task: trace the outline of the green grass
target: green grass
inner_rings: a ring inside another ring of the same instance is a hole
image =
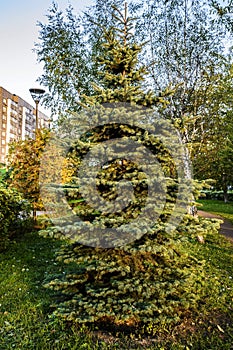
[[[132,340],[129,338],[126,343],[122,341],[98,332],[98,337],[96,331],[89,328],[70,325],[50,316],[53,309],[52,305],[56,299],[55,293],[48,290],[43,287],[43,282],[49,274],[62,274],[65,267],[61,263],[57,263],[55,259],[55,252],[62,243],[53,240],[40,237],[37,232],[28,233],[14,241],[7,251],[0,254],[0,267],[1,271],[0,280],[0,350],[24,349],[43,350],[95,349],[130,349]],[[102,339],[108,338],[106,342]]]
[[[219,215],[229,220],[233,223],[233,202],[225,203],[223,201],[215,200],[200,200],[197,202],[203,206],[198,207],[201,211],[202,210]]]
[[[1,168],[1,162],[0,165],[0,182],[2,182],[4,177],[6,173],[6,169],[5,168]]]
[[[233,272],[232,268],[233,246],[220,235],[206,237],[206,244],[201,244],[194,240],[189,240],[184,243],[185,250],[192,253],[197,259],[206,261],[206,269],[208,277],[206,284],[203,288],[203,294],[199,309],[192,314],[188,313],[176,326],[160,325],[154,330],[154,334],[151,338],[142,333],[136,335],[132,334],[123,335],[119,333],[112,335],[107,332],[67,324],[50,316],[53,309],[52,305],[56,299],[55,293],[42,287],[47,274],[62,274],[66,267],[55,261],[54,254],[61,243],[53,240],[40,237],[37,232],[25,234],[12,243],[8,250],[0,255],[0,349],[34,350],[105,349],[136,349],[193,350],[206,349],[231,350],[233,341],[233,315],[232,304]]]

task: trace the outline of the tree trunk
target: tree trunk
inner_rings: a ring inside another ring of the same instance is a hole
[[[36,209],[37,208],[33,207],[33,221],[36,222],[37,215],[36,214]]]
[[[224,188],[223,194],[224,198],[224,202],[227,203],[228,201],[228,196],[227,187],[226,189]]]
[[[227,175],[223,174],[223,190],[224,202],[227,203],[228,201],[228,189],[226,176]]]

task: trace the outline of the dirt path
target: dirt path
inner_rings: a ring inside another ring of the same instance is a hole
[[[223,218],[222,217],[215,214],[212,214],[204,211],[198,210],[198,215],[199,215],[206,218],[215,218],[220,219],[224,221],[221,225],[220,227],[220,231],[218,231],[226,237],[233,242],[233,226],[231,222],[230,221]]]

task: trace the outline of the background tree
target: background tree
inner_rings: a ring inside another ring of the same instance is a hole
[[[72,6],[67,7],[65,14],[60,11],[57,5],[53,3],[48,12],[47,16],[48,24],[39,23],[40,29],[39,42],[34,46],[38,56],[38,61],[43,63],[44,67],[44,72],[38,81],[48,90],[43,99],[46,106],[50,107],[54,114],[59,113],[60,117],[68,109],[74,111],[78,106],[79,95],[83,93],[90,93],[91,88],[88,81],[92,81],[95,74],[92,63],[91,53],[86,43],[82,26],[83,21],[81,16],[74,16]]]
[[[149,41],[141,54],[146,58],[148,67],[150,74],[150,83],[153,84],[154,91],[161,91],[168,86],[176,87],[175,93],[168,98],[169,102],[166,111],[160,111],[168,117],[180,129],[184,143],[191,145],[194,142],[200,141],[200,136],[204,137],[205,131],[200,127],[208,116],[208,106],[206,106],[206,100],[204,95],[198,95],[197,91],[200,91],[201,87],[206,90],[212,82],[206,78],[204,72],[211,67],[213,74],[217,73],[221,67],[221,55],[224,55],[224,41],[227,37],[226,28],[221,26],[212,13],[212,8],[208,1],[200,1],[178,0],[174,1],[154,0],[140,2],[135,7],[135,13],[140,14],[136,29],[136,35],[142,40]]]
[[[202,141],[202,146],[198,145],[193,147],[195,155],[193,161],[195,173],[195,176],[200,179],[210,178],[215,180],[214,186],[218,189],[223,191],[225,203],[227,200],[227,195],[228,189],[233,183],[232,171],[233,157],[232,149],[233,135],[232,112],[232,99],[231,97],[233,92],[232,79],[232,66],[231,59],[223,61],[222,70],[217,74],[213,74],[212,71],[206,72],[206,74],[211,83],[205,91],[206,104],[208,105],[209,116],[205,120],[206,125],[202,126],[205,131],[205,137]],[[201,95],[204,91],[196,91]]]
[[[122,1],[105,0],[97,0],[95,6],[90,7],[84,14],[75,15],[71,6],[66,9],[65,13],[61,12],[55,2],[49,9],[47,16],[47,23],[39,22],[40,31],[39,40],[35,47],[35,52],[37,53],[38,61],[44,64],[44,73],[39,79],[41,85],[45,86],[49,92],[43,96],[45,105],[51,108],[53,114],[58,114],[60,117],[67,109],[76,111],[80,109],[79,101],[82,94],[90,95],[94,92],[92,87],[92,83],[99,83],[98,69],[98,65],[95,57],[99,55],[102,50],[103,32],[111,26],[112,14],[110,9],[113,4],[122,8]]]
[[[233,22],[232,18],[233,4],[231,0],[227,1],[211,0],[209,2],[214,14],[219,22],[220,24],[225,26],[227,30],[231,35],[229,35],[229,39],[232,45]]]
[[[175,87],[175,92],[167,98],[169,102],[166,109],[159,111],[172,121],[179,130],[183,142],[188,146],[189,154],[195,165],[195,175],[201,180],[211,177],[217,181],[218,187],[225,190],[231,181],[229,175],[232,171],[230,151],[225,152],[229,147],[229,143],[226,139],[229,129],[223,121],[223,110],[231,110],[232,81],[227,71],[232,64],[232,60],[227,53],[227,48],[232,40],[232,28],[229,16],[230,1],[226,2],[225,7],[214,1],[169,1],[157,0],[140,2],[133,6],[136,14],[141,13],[136,28],[136,35],[142,40],[148,40],[148,44],[144,48],[142,54],[147,60],[147,65],[150,73],[149,78],[155,91],[161,91],[168,86]],[[219,150],[218,145],[227,143],[224,154]],[[230,161],[225,161],[228,156]],[[224,8],[221,15],[220,10]]]

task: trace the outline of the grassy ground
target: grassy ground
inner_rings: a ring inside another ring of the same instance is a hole
[[[112,336],[106,332],[64,324],[62,321],[51,318],[52,306],[55,299],[53,292],[43,288],[43,281],[49,273],[58,274],[63,272],[65,267],[54,260],[54,253],[61,243],[48,239],[44,239],[35,232],[26,234],[12,243],[8,250],[0,255],[0,349],[37,350],[102,349],[145,349],[176,350],[183,349],[202,350],[209,349],[228,350],[233,349],[233,309],[232,305],[233,273],[232,264],[233,252],[232,245],[219,235],[207,237],[206,244],[201,244],[193,240],[185,242],[186,247],[196,258],[206,261],[206,269],[209,277],[204,287],[203,300],[197,313],[189,314],[175,326],[161,325],[155,330],[151,338],[142,333],[136,336],[132,334],[125,335],[119,334]]]
[[[225,203],[223,201],[215,200],[199,200],[198,203],[202,205],[198,208],[201,210],[207,211],[208,212],[217,214],[229,220],[233,223],[233,202]]]

